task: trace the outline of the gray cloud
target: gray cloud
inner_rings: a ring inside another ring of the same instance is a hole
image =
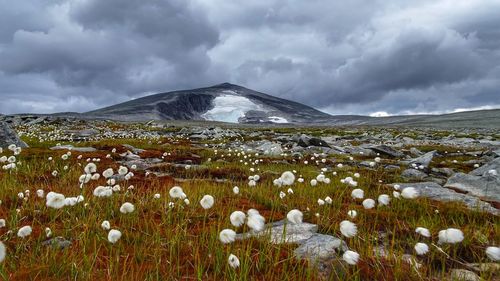
[[[142,1],[138,0],[22,1],[0,1],[0,113],[25,112],[86,111],[150,93],[204,86],[228,81],[271,94],[305,103],[335,114],[384,112],[391,114],[452,111],[457,108],[473,108],[487,105],[498,106],[500,51],[500,3],[493,1],[367,1],[358,0],[345,3],[324,0],[302,1],[273,0],[237,1],[170,0]]]

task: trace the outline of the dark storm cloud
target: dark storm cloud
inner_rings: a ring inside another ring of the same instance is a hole
[[[390,114],[452,111],[458,108],[476,108],[499,105],[500,66],[500,3],[495,1],[367,1],[359,0],[346,2],[319,0],[304,1],[282,0],[231,1],[215,0],[149,0],[8,1],[0,0],[0,113],[25,112],[86,111],[150,93],[203,86],[229,81],[257,90],[306,103],[332,113]]]

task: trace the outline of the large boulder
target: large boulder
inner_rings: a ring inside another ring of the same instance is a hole
[[[20,139],[14,130],[13,130],[4,122],[0,122],[0,147],[4,148],[12,144],[14,144],[19,147],[27,147],[27,144]]]
[[[430,163],[431,163],[433,158],[437,155],[437,151],[433,150],[435,151],[432,151],[428,152],[421,156],[413,159],[409,161],[409,164],[415,164],[418,166],[423,165],[421,166],[428,167],[429,167]]]
[[[382,154],[395,158],[399,158],[404,157],[404,153],[401,152],[389,146],[385,145],[381,145],[377,146],[370,147],[368,148],[378,153]]]
[[[392,185],[399,185],[401,189],[408,187],[413,187],[419,192],[419,196],[428,198],[433,200],[445,202],[453,201],[457,201],[462,202],[470,209],[477,210],[477,209],[488,212],[494,214],[499,214],[500,211],[487,202],[482,201],[477,197],[466,194],[459,193],[453,190],[443,187],[436,183],[432,182],[422,182],[418,183],[396,183]]]
[[[322,139],[309,136],[303,134],[299,136],[294,137],[298,145],[304,147],[314,146],[323,147],[330,147],[326,141],[322,140]]]
[[[448,179],[444,187],[451,188],[482,198],[488,201],[500,202],[500,177],[493,175],[477,176],[469,174],[460,173],[456,173]]]

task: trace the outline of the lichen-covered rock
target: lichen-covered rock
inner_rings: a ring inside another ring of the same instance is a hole
[[[4,122],[0,122],[0,147],[4,148],[10,146],[8,145],[14,144],[19,147],[27,147],[27,144],[19,138],[16,132],[12,129]]]

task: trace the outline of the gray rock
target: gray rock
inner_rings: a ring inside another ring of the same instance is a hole
[[[477,209],[488,212],[494,214],[499,214],[500,211],[492,206],[488,203],[480,200],[476,197],[469,195],[456,192],[447,188],[444,188],[438,184],[433,182],[422,182],[418,183],[396,183],[392,185],[400,185],[401,189],[408,187],[413,187],[419,191],[419,196],[425,197],[434,200],[446,202],[455,201],[462,202],[470,209],[477,210]]]
[[[73,243],[70,241],[65,239],[64,237],[58,236],[59,237],[52,238],[48,240],[42,242],[42,245],[46,246],[50,246],[56,249],[61,249],[61,250],[69,247]]]
[[[386,145],[378,145],[380,146],[369,147],[369,149],[370,149],[378,153],[379,153],[390,156],[390,157],[399,158],[404,157],[404,153],[401,152],[396,150],[393,148]]]
[[[469,173],[470,175],[479,176],[488,176],[490,170],[495,170],[499,176],[500,174],[500,157],[498,158],[496,158],[488,163],[474,170]]]
[[[414,169],[407,169],[403,171],[401,175],[402,177],[408,180],[421,180],[427,177],[427,174],[421,171]]]
[[[343,241],[335,237],[329,235],[319,234],[314,234],[302,244],[297,248],[294,251],[295,256],[300,259],[307,259],[310,261],[315,262],[321,260],[325,260],[333,257],[337,255],[337,252],[343,252],[348,250],[347,244]]]
[[[500,202],[500,177],[491,175],[489,176],[478,176],[467,174],[461,173],[457,173],[448,179],[445,185],[445,187],[454,189],[459,190],[484,199],[490,201]]]
[[[146,150],[142,149],[136,148],[134,146],[127,144],[123,144],[123,148],[124,147],[131,151],[132,153],[137,154],[143,153]]]
[[[283,150],[280,144],[272,142],[266,141],[256,148],[256,150],[261,152],[265,155],[274,156],[278,156],[282,154],[283,152]]]
[[[433,151],[428,152],[421,156],[410,160],[409,162],[410,166],[411,164],[415,164],[418,166],[422,165],[427,168],[432,161],[433,157],[437,155],[437,153],[435,150]]]
[[[4,148],[10,146],[8,145],[14,144],[19,147],[27,147],[27,144],[19,138],[15,131],[10,128],[5,122],[0,122],[0,147]]]
[[[93,152],[98,150],[92,147],[75,147],[71,145],[58,145],[60,146],[56,146],[49,148],[52,150],[67,150],[81,152]]]
[[[138,159],[125,161],[121,162],[121,163],[131,169],[134,164],[136,167],[135,171],[136,170],[145,170],[158,163],[163,162],[161,159],[155,158],[147,158],[145,159]]]
[[[410,154],[411,154],[416,157],[422,156],[424,153],[417,149],[418,148],[413,147],[411,148],[410,149]]]
[[[302,134],[302,135],[295,137],[295,139],[298,145],[304,147],[314,146],[325,147],[330,147],[325,141],[319,138],[309,136]]]
[[[451,280],[462,281],[480,281],[481,279],[477,274],[471,271],[463,269],[452,269],[450,272],[450,276]]]

